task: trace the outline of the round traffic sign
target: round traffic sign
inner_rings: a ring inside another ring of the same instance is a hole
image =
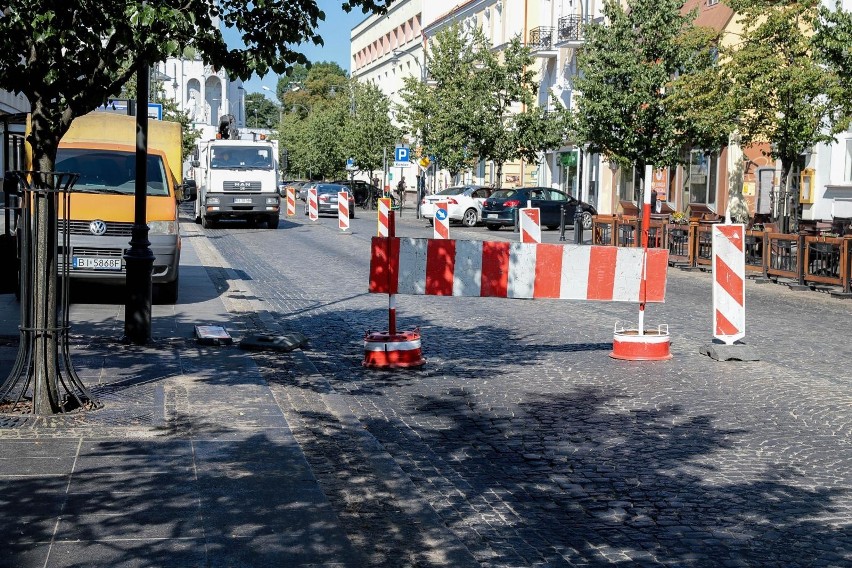
[[[445,221],[448,216],[448,212],[444,209],[437,209],[435,213],[435,217],[440,221]]]

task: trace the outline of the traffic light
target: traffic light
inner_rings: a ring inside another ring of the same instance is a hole
[[[288,151],[285,147],[285,149],[282,149],[281,156],[281,167],[282,171],[288,171],[289,167],[289,162]]]

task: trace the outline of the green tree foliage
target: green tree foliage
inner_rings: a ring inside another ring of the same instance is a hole
[[[474,96],[472,78],[478,51],[458,24],[437,33],[426,56],[426,64],[428,71],[428,83],[412,77],[405,78],[402,96],[405,105],[401,110],[401,116],[412,134],[419,137],[424,151],[429,155],[436,156],[441,167],[454,175],[475,165],[475,155],[470,151],[468,134],[472,128],[472,116],[476,110],[473,106]]]
[[[530,51],[516,36],[502,52],[494,52],[480,29],[465,32],[456,24],[437,33],[427,56],[428,82],[406,77],[402,97],[405,104],[401,112],[407,127],[412,134],[419,137],[427,154],[438,156],[440,166],[454,175],[475,165],[478,160],[494,160],[500,173],[503,163],[520,158],[535,161],[540,151],[561,144],[565,133],[560,120],[554,120],[535,105],[536,86]]]
[[[799,156],[817,143],[833,141],[836,134],[848,128],[852,101],[850,69],[850,43],[852,28],[849,15],[838,8],[834,10],[821,8],[818,0],[785,1],[747,0],[729,0],[744,28],[743,37],[721,53],[718,80],[725,88],[723,101],[735,118],[744,144],[770,143],[770,157],[782,162],[782,185],[789,193],[792,171],[799,161]]]
[[[673,166],[680,163],[686,147],[716,148],[728,134],[706,126],[701,127],[675,107],[674,97],[679,86],[672,80],[678,75],[693,73],[712,65],[713,31],[693,26],[694,14],[681,14],[682,1],[678,0],[629,0],[625,8],[612,0],[604,6],[605,22],[588,24],[584,29],[586,42],[580,55],[577,87],[582,94],[577,101],[577,133],[579,139],[588,142],[592,151],[601,153],[625,166],[634,165],[641,173],[646,165]]]
[[[296,75],[279,78],[277,89],[284,113],[295,111],[305,116],[309,108],[324,104],[341,93],[345,93],[348,88],[348,81],[347,74],[337,63],[329,62],[318,62],[305,67],[296,68]]]
[[[537,162],[540,152],[550,147],[560,146],[564,139],[558,127],[559,119],[550,120],[545,110],[536,106],[535,102],[538,85],[532,68],[534,60],[529,47],[523,45],[519,37],[513,38],[502,52],[496,53],[491,49],[480,29],[473,34],[474,44],[478,46],[478,60],[474,66],[473,79],[474,112],[470,133],[471,145],[480,159],[493,161],[497,167],[497,183],[500,187],[503,164],[520,158],[530,162]],[[558,105],[555,114],[563,113],[562,107]]]
[[[278,128],[280,110],[278,106],[261,93],[249,93],[245,95],[244,103],[245,105],[245,120],[247,128]]]
[[[359,170],[367,172],[370,179],[374,178],[374,173],[383,169],[385,153],[391,157],[396,142],[400,140],[401,133],[390,121],[390,101],[379,88],[370,83],[362,83],[352,80],[349,85],[352,98],[344,132],[346,151],[347,155],[353,157]]]
[[[242,0],[169,0],[105,5],[101,1],[88,0],[60,3],[49,0],[9,0],[4,5],[0,19],[0,35],[3,39],[4,55],[0,60],[0,88],[24,94],[31,103],[33,131],[30,138],[37,168],[44,171],[52,170],[59,141],[75,117],[88,113],[119,91],[134,71],[181,53],[187,47],[197,50],[205,62],[245,80],[254,72],[262,76],[270,70],[280,75],[288,74],[294,63],[306,63],[306,58],[297,49],[304,42],[323,43],[315,30],[325,15],[314,0],[257,0],[247,3]],[[238,31],[246,48],[230,49],[213,21],[217,16],[224,26]],[[350,0],[340,3],[343,9],[383,10],[392,0]]]

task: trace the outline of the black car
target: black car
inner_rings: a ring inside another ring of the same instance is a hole
[[[369,183],[362,180],[338,180],[333,182],[333,183],[346,186],[346,187],[351,189],[355,199],[355,202],[358,206],[367,207],[369,196],[381,193],[381,189]]]
[[[592,216],[598,213],[592,205],[579,201],[561,191],[543,187],[522,187],[524,188],[504,189],[496,191],[483,203],[482,212],[483,221],[488,229],[497,230],[503,226],[514,226],[515,209],[528,207],[528,202],[532,207],[540,209],[540,215],[541,225],[550,229],[559,228],[561,209],[564,205],[566,226],[573,225],[575,212],[578,206],[582,211],[582,225],[584,229],[592,229]]]
[[[318,215],[338,215],[338,192],[345,191],[349,194],[349,214],[350,218],[355,218],[355,204],[353,195],[349,192],[349,188],[339,184],[334,184],[321,183],[316,184],[317,194]],[[306,197],[305,214],[309,215],[309,204]]]

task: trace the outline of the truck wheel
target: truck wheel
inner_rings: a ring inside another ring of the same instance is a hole
[[[201,221],[202,227],[206,229],[213,228],[214,226],[214,220],[205,215],[202,215]]]
[[[267,225],[269,229],[277,229],[279,226],[280,218],[277,214],[275,215],[270,215],[267,221]]]

